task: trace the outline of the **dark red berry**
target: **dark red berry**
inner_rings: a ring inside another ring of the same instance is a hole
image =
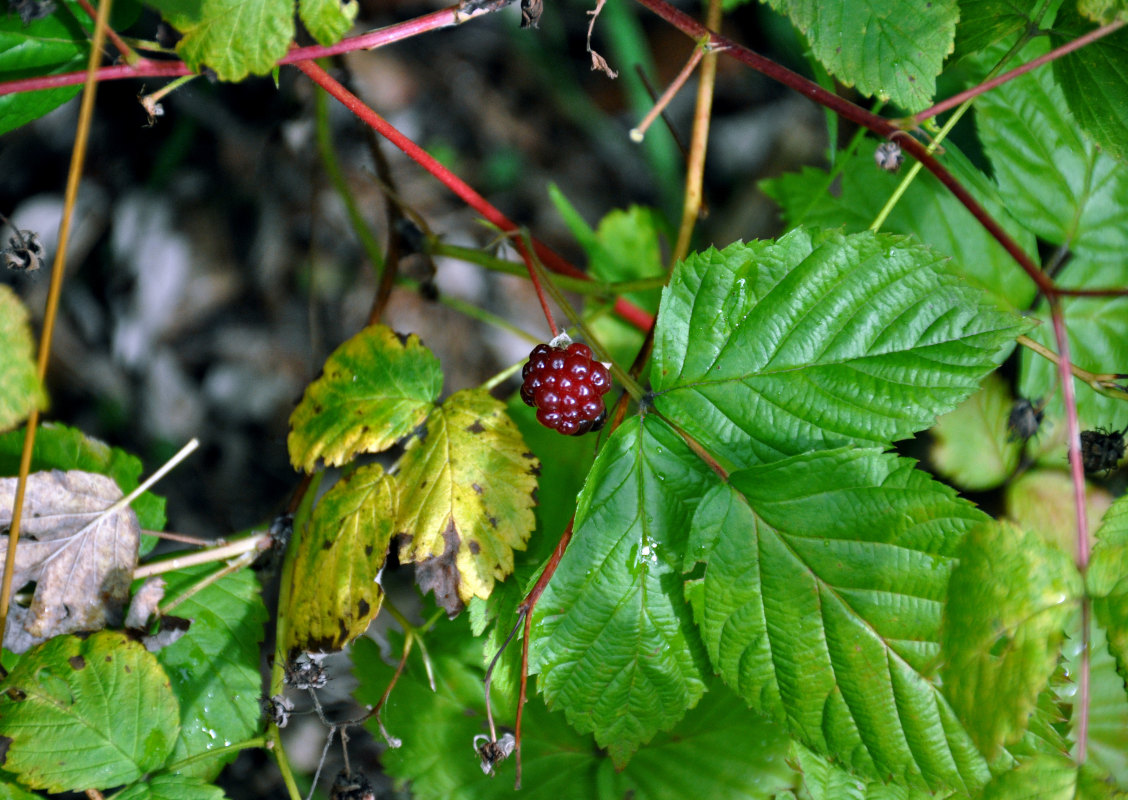
[[[606,410],[603,397],[610,389],[610,376],[606,366],[595,360],[591,348],[581,343],[571,343],[566,346],[554,347],[542,344],[535,347],[522,371],[521,399],[526,404],[537,408],[537,419],[544,425],[566,435],[580,435],[601,428],[606,418]]]

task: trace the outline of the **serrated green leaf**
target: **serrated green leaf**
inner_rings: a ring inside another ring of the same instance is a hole
[[[223,790],[216,786],[208,784],[197,778],[188,777],[180,774],[162,774],[155,776],[146,782],[134,784],[115,796],[115,800],[222,800],[225,796]]]
[[[891,235],[824,233],[817,236],[798,228],[775,242],[755,242],[694,254],[678,266],[664,296],[656,333],[652,378],[655,405],[711,452],[738,466],[773,461],[788,455],[852,443],[885,445],[930,425],[974,391],[979,381],[1005,354],[1007,346],[1028,323],[997,308],[947,270],[933,251]]]
[[[1011,439],[1007,424],[1013,401],[1008,388],[998,373],[991,373],[984,380],[979,391],[954,410],[938,419],[932,430],[934,443],[931,452],[931,461],[940,475],[949,479],[961,488],[978,491],[994,488],[1002,484],[1014,471],[1022,451],[1022,443]]]
[[[707,673],[689,609],[681,595],[680,576],[692,507],[716,477],[666,424],[650,416],[628,420],[608,439],[589,474],[576,511],[574,536],[534,613],[529,670],[541,673],[540,686],[550,707],[563,709],[570,723],[582,732],[591,732],[619,766],[625,763],[634,751],[661,730],[670,729],[703,695]]]
[[[49,421],[38,426],[32,454],[31,472],[53,469],[93,472],[111,477],[126,495],[139,485],[143,464],[139,458],[119,448],[111,447],[97,439],[86,435],[80,430]],[[162,531],[166,523],[164,498],[147,491],[131,503],[143,530]],[[24,436],[24,429],[18,429],[0,436],[0,476],[17,475]],[[157,538],[143,534],[140,554],[145,554],[156,544]]]
[[[1103,781],[1101,775],[1089,765],[1079,767],[1071,759],[1051,756],[1039,756],[1024,763],[1015,769],[997,776],[986,786],[978,800],[1109,800],[1124,796]]]
[[[1047,243],[1069,246],[1071,257],[1057,278],[1063,286],[1091,288],[1128,285],[1128,265],[1122,257],[1128,246],[1128,165],[1101,152],[1095,144],[1083,137],[1049,71],[1037,69],[977,99],[977,123],[985,154],[991,159],[1002,196],[1016,218]],[[1072,363],[1097,373],[1115,372],[1128,361],[1128,297],[1063,298]],[[1084,427],[1125,427],[1128,423],[1128,404],[1099,394],[1079,381],[1077,385],[1078,412]],[[1057,367],[1039,355],[1023,351],[1018,391],[1026,397],[1049,397],[1057,383]],[[1037,314],[1046,323],[1031,331],[1030,337],[1057,350],[1047,311]],[[1023,51],[1023,60],[1042,55],[1048,45],[1038,40]],[[1062,419],[1061,391],[1050,399],[1049,416]]]
[[[376,325],[365,329],[341,345],[326,362],[322,376],[310,384],[290,420],[291,432],[287,442],[294,467],[311,472],[321,458],[329,466],[341,465],[360,453],[382,451],[412,432],[429,414],[442,388],[442,372],[438,361],[414,334],[403,340],[388,326]]]
[[[278,59],[284,55],[294,36],[294,0],[147,0],[172,25],[184,36],[177,46],[177,53],[194,71],[208,66],[223,81],[240,81],[249,74],[268,75]]]
[[[1073,552],[1075,548],[1076,526],[1076,513],[1074,507],[1074,493],[1071,475],[1061,470],[1036,469],[1026,472],[1006,487],[1005,497],[1007,516],[1025,530],[1038,534],[1044,542],[1051,544],[1064,552]],[[1101,518],[1110,504],[1111,498],[1106,489],[1086,483],[1086,505],[1088,517],[1091,525]]]
[[[528,449],[501,402],[482,390],[463,390],[452,395],[426,419],[425,431],[408,445],[397,479],[401,488],[395,526],[396,534],[403,537],[399,552],[400,563],[416,562],[416,579],[423,591],[433,590],[437,601],[453,616],[473,597],[488,598],[496,580],[504,580],[514,569],[514,550],[522,550],[535,525],[532,509],[540,463]]]
[[[74,636],[58,636],[26,653],[0,687],[0,737],[9,740],[3,768],[17,775],[25,785],[53,792],[108,788],[135,780],[166,761],[179,732],[177,700],[161,665],[142,645],[117,632],[99,631],[82,640]]]
[[[956,0],[848,0],[830,4],[816,0],[767,0],[772,7],[788,16],[809,41],[814,54],[830,73],[848,86],[856,86],[861,93],[892,101],[910,112],[920,111],[929,105],[935,92],[935,79],[952,48],[959,11]]]
[[[720,800],[756,800],[769,797],[790,785],[792,773],[785,763],[788,741],[776,726],[751,712],[722,686],[716,684],[673,732],[659,735],[618,773],[590,735],[580,735],[569,727],[561,712],[551,712],[534,696],[526,707],[523,723],[523,787],[518,796],[539,800],[583,799],[588,800],[678,800],[699,795]],[[386,750],[381,759],[386,768],[400,783],[410,781],[413,796],[421,800],[489,800],[514,797],[512,758],[498,765],[496,778],[485,777],[470,746],[476,735],[488,733],[484,715],[483,672],[475,641],[469,638],[462,620],[439,624],[429,646],[435,663],[437,693],[431,693],[422,664],[414,655],[391,695],[383,718],[390,733],[403,740],[402,748]],[[395,669],[381,660],[377,645],[363,638],[352,649],[360,702],[376,702]],[[494,706],[495,719],[502,725],[512,721],[512,706]]]
[[[267,614],[261,599],[259,582],[251,570],[241,570],[219,580],[178,605],[172,613],[193,620],[187,632],[178,640],[158,652],[157,658],[167,671],[180,706],[181,734],[169,761],[173,762],[255,736],[261,725],[260,697],[262,692],[260,672],[259,647]],[[216,569],[213,565],[203,565],[166,575],[166,599],[176,598]],[[229,753],[178,768],[178,774],[210,781],[238,754]]]
[[[1053,61],[1054,74],[1062,90],[1069,108],[1077,122],[1108,154],[1123,161],[1128,153],[1126,142],[1128,138],[1128,32],[1123,29]],[[1050,40],[1056,47],[1078,38],[1094,29],[1093,23],[1082,18],[1073,4],[1066,2],[1058,10]]]
[[[967,792],[986,781],[987,767],[940,692],[930,671],[938,653],[940,619],[950,567],[960,538],[984,515],[903,459],[873,450],[840,449],[796,457],[730,474],[731,499],[715,496],[698,508],[694,526],[721,510],[728,518],[710,553],[703,581],[690,596],[710,658],[724,680],[755,707],[784,722],[803,744],[837,759],[858,774],[932,790],[948,786]]]
[[[949,63],[954,63],[967,56],[982,52],[997,42],[1012,37],[1026,29],[1033,21],[1031,17],[1035,7],[1026,0],[960,0],[959,5],[960,14],[952,57]]]
[[[286,651],[335,652],[364,632],[379,610],[383,599],[383,591],[376,579],[386,557],[395,521],[396,484],[379,463],[362,467],[343,477],[319,500],[301,537],[295,556],[286,639]]]
[[[14,292],[8,286],[0,285],[0,431],[9,429],[26,419],[33,409],[44,409],[48,403],[46,393],[37,376],[34,352],[34,342],[28,322],[28,312]]]
[[[1013,259],[931,173],[923,172],[912,182],[883,224],[884,231],[909,235],[952,259],[952,267],[974,284],[989,290],[1000,304],[1013,309],[1027,309],[1037,289]],[[842,159],[833,174],[811,167],[760,183],[762,189],[780,205],[787,225],[832,228],[843,226],[848,233],[866,231],[901,183],[902,177],[878,169],[873,158],[878,142],[867,139],[849,158]],[[941,161],[1018,243],[1026,252],[1036,252],[1035,236],[1016,222],[999,198],[997,187],[965,157],[957,147],[947,142]]]
[[[302,22],[313,37],[322,45],[328,45],[336,43],[351,29],[359,8],[357,0],[299,0],[299,11]]]
[[[976,527],[966,538],[951,577],[943,640],[946,661],[943,675],[946,696],[987,758],[994,759],[1003,747],[1020,739],[1039,696],[1058,664],[1065,625],[1082,593],[1082,581],[1068,553],[1046,543],[1041,537],[1006,523],[988,522]]]

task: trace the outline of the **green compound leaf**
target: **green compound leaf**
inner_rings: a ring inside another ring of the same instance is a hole
[[[412,432],[429,414],[442,388],[442,374],[439,362],[414,334],[403,340],[390,328],[379,324],[365,329],[341,345],[327,360],[322,376],[309,385],[302,400],[291,416],[288,443],[292,464],[311,473],[320,457],[329,466],[340,466],[359,453],[380,452]]]
[[[208,66],[223,81],[240,81],[249,74],[268,75],[286,51],[294,36],[294,0],[146,0],[184,36],[177,45],[177,53],[194,71]]]
[[[362,634],[379,611],[384,593],[376,578],[386,558],[395,520],[396,485],[380,464],[370,464],[343,477],[320,499],[300,540],[295,557],[285,648],[289,651],[335,652]]]
[[[715,454],[740,467],[794,454],[851,443],[882,446],[928,426],[972,393],[1028,323],[991,305],[985,296],[943,268],[940,257],[928,249],[891,235],[825,233],[818,236],[798,228],[776,241],[755,242],[694,254],[678,265],[664,296],[656,333],[652,380],[657,408]]]
[[[976,527],[966,538],[951,577],[943,638],[946,661],[943,674],[946,696],[982,751],[993,760],[1003,746],[1021,739],[1039,696],[1057,666],[1066,624],[1082,592],[1082,580],[1067,553],[1046,543],[1039,535],[1024,531],[1008,523],[988,522]]]
[[[250,570],[241,570],[223,578],[176,606],[173,614],[194,620],[184,636],[158,652],[157,657],[170,677],[172,689],[180,703],[181,733],[169,762],[176,761],[255,736],[261,725],[260,699],[262,686],[259,670],[259,645],[264,635],[263,624],[267,617],[258,580]],[[181,595],[217,568],[210,564],[167,574],[166,602]],[[238,754],[230,754],[200,761],[178,769],[179,774],[210,781]]]
[[[1013,401],[1008,388],[998,373],[991,373],[984,380],[980,390],[954,410],[938,419],[932,430],[934,443],[931,453],[931,460],[937,472],[962,488],[975,491],[987,490],[1001,485],[1014,471],[1022,451],[1022,442],[1011,440],[1007,425]]]
[[[588,800],[681,800],[698,795],[716,800],[765,800],[790,786],[793,775],[785,760],[789,741],[776,725],[754,714],[717,682],[671,733],[659,735],[620,771],[590,736],[575,733],[560,712],[549,712],[535,696],[526,707],[523,722],[523,785],[519,795],[513,792],[514,765],[512,757],[496,766],[496,778],[485,777],[470,747],[476,735],[487,734],[480,651],[461,620],[440,623],[427,641],[434,662],[437,692],[431,692],[421,660],[413,654],[386,707],[383,718],[389,732],[403,741],[402,747],[385,751],[380,761],[399,784],[410,782],[412,796],[421,800],[492,800],[517,796],[538,800],[581,798]],[[351,651],[359,686],[356,699],[365,704],[378,701],[395,669],[381,659],[378,646],[368,639],[358,639]],[[500,725],[512,722],[512,704],[495,702],[494,714]]]
[[[967,792],[987,781],[987,766],[941,694],[931,670],[939,651],[939,631],[949,572],[959,541],[984,515],[902,458],[872,450],[843,449],[809,454],[737,472],[700,503],[693,527],[724,522],[709,555],[704,578],[686,587],[711,660],[723,679],[754,707],[785,723],[800,742],[861,775],[933,791],[946,786]]]
[[[41,423],[37,431],[32,455],[31,472],[55,469],[66,471],[78,470],[106,475],[115,481],[125,495],[139,486],[143,465],[139,458],[119,448],[111,447],[97,439],[86,435],[80,430],[56,423]],[[145,492],[131,503],[143,530],[160,531],[165,528],[165,499],[150,492]],[[17,475],[24,435],[23,428],[0,436],[0,476]],[[157,537],[142,535],[141,555],[147,553],[156,543]]]
[[[313,37],[322,45],[328,45],[336,43],[349,31],[356,17],[359,8],[357,0],[299,0],[299,11],[302,22]]]
[[[9,287],[0,284],[0,431],[9,429],[26,419],[33,409],[44,409],[48,403],[46,393],[37,376],[34,352],[34,342],[28,322],[28,313],[22,302]]]
[[[861,93],[892,101],[910,112],[920,111],[929,105],[935,92],[935,79],[952,48],[959,11],[956,0],[845,0],[835,3],[826,3],[819,0],[767,0],[773,8],[788,15],[795,25],[807,38],[815,55],[831,74],[848,86],[856,86]]]
[[[912,236],[952,260],[952,267],[971,282],[989,291],[1000,304],[1013,309],[1026,309],[1035,296],[1036,288],[1010,255],[932,175],[925,171],[917,176],[886,219],[882,230]],[[878,142],[866,139],[849,158],[842,153],[834,175],[813,166],[760,183],[762,189],[780,205],[787,225],[831,228],[844,226],[847,232],[867,231],[903,178],[876,168],[873,156]],[[1026,252],[1036,252],[1035,236],[1017,223],[1000,200],[997,187],[953,145],[947,142],[941,161],[1020,245]]]
[[[130,782],[165,763],[180,730],[177,700],[161,665],[143,646],[120,633],[100,631],[83,640],[73,636],[59,636],[26,653],[0,687],[0,737],[8,744],[4,769],[17,775],[24,785],[53,792],[108,788]]]
[[[115,800],[222,800],[225,796],[223,790],[216,786],[208,784],[197,778],[188,777],[182,774],[162,774],[153,777],[149,781],[131,786],[115,796]]]
[[[703,695],[708,672],[688,607],[682,595],[680,577],[692,507],[716,477],[668,425],[651,416],[628,420],[610,437],[592,468],[577,506],[574,536],[534,613],[529,671],[540,672],[540,687],[550,707],[563,709],[570,723],[581,732],[594,732],[597,743],[608,750],[616,765],[624,765],[634,751],[661,730],[670,729]]]
[[[995,43],[1018,34],[1033,23],[1032,14],[1035,7],[1026,0],[959,0],[960,17],[956,32],[954,49],[950,64],[967,56],[984,51]]]
[[[1097,145],[1083,137],[1049,71],[1035,70],[977,99],[977,123],[985,154],[991,159],[1002,196],[1015,217],[1047,243],[1068,246],[1072,256],[1058,277],[1064,286],[1091,288],[1128,285],[1128,264],[1122,256],[1128,248],[1128,165],[1100,151]],[[1072,363],[1097,373],[1118,372],[1128,361],[1128,297],[1063,298]],[[1076,398],[1083,427],[1125,427],[1128,423],[1128,405],[1118,399],[1105,397],[1078,381]],[[1019,392],[1028,397],[1049,397],[1057,383],[1057,366],[1032,352],[1023,352],[1020,363]],[[1037,315],[1046,323],[1030,332],[1031,337],[1056,351],[1049,315],[1043,304]],[[1048,416],[1063,419],[1060,391],[1050,400]],[[1042,41],[1022,51],[1024,60],[1040,55],[1047,47]]]
[[[1123,29],[1054,61],[1054,74],[1075,119],[1108,154],[1123,161],[1128,153],[1128,39],[1128,32]],[[1057,14],[1051,40],[1056,48],[1089,32],[1096,26],[1081,17],[1072,3],[1063,3]]]
[[[979,796],[979,800],[1111,800],[1125,796],[1104,781],[1099,771],[1088,765],[1080,767],[1067,757],[1039,756],[1021,764],[1015,769],[995,777]]]
[[[540,461],[528,449],[502,403],[482,390],[463,390],[451,396],[427,418],[424,432],[410,443],[402,459],[398,481],[401,488],[394,531],[403,539],[399,552],[400,563],[416,562],[416,580],[424,591],[433,590],[437,602],[453,617],[473,597],[488,598],[496,580],[503,580],[514,570],[514,550],[522,550],[535,525],[532,507]]]

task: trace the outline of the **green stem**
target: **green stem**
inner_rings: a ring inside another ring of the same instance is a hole
[[[326,175],[343,203],[351,225],[366,255],[374,267],[378,282],[386,266],[382,249],[367,221],[362,214],[345,176],[333,145],[328,112],[328,93],[318,86],[315,91],[315,105],[316,135],[318,148]]]
[[[437,299],[440,303],[471,318],[509,332],[534,344],[540,342],[541,338],[534,335],[515,325],[504,318],[465,301],[440,293]],[[420,290],[420,282],[397,275],[396,284],[417,292]],[[526,272],[523,265],[519,265],[522,273]]]
[[[560,288],[576,294],[587,295],[602,295],[611,296],[633,292],[664,288],[666,277],[661,277],[615,282],[581,279],[563,275],[554,275],[553,280]],[[432,256],[445,256],[476,264],[490,270],[515,275],[525,276],[528,271],[524,264],[498,258],[478,249],[458,246],[435,241],[430,244],[429,251]]]

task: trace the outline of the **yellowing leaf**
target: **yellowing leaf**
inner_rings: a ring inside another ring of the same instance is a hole
[[[504,411],[504,405],[480,389],[457,392],[428,418],[424,435],[412,442],[404,456],[400,477],[401,493],[395,529],[404,538],[399,555],[401,562],[417,562],[416,578],[423,591],[433,590],[437,601],[453,617],[473,596],[488,597],[496,580],[502,580],[513,571],[513,549],[523,550],[534,525],[533,498],[540,463],[527,448],[517,428]]]
[[[27,310],[12,290],[6,286],[0,285],[0,431],[11,428],[26,418],[33,408],[43,408],[46,404],[46,394],[36,374],[33,341],[28,322]]]
[[[3,645],[14,652],[23,652],[46,639],[65,633],[96,630],[119,622],[137,560],[140,530],[135,513],[127,507],[110,514],[101,514],[123,495],[116,483],[109,477],[75,470],[39,472],[28,477],[13,583],[17,589],[32,580],[37,584],[29,609],[13,603]],[[0,530],[10,525],[15,496],[16,478],[0,479]],[[5,559],[8,537],[0,536],[0,569]]]
[[[292,464],[298,469],[313,470],[319,458],[331,466],[343,464],[359,453],[382,451],[407,435],[427,417],[442,387],[442,372],[438,361],[414,334],[402,340],[390,327],[376,325],[365,329],[341,345],[327,360],[322,376],[309,385],[301,402],[291,416],[288,443]]]
[[[379,610],[384,595],[376,577],[384,563],[395,518],[395,484],[378,463],[360,468],[339,480],[324,496],[313,510],[309,524],[302,534],[295,559],[286,642],[289,651],[336,651],[363,632]]]

